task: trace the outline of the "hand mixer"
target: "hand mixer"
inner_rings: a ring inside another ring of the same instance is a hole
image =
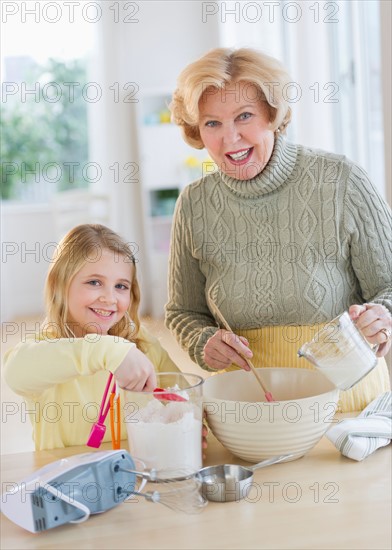
[[[128,451],[119,450],[91,452],[72,456],[52,463],[40,469],[17,484],[13,483],[11,487],[2,494],[1,511],[13,522],[33,533],[47,530],[66,523],[79,523],[88,519],[90,515],[107,511],[135,495],[140,495],[153,502],[158,502],[176,510],[192,513],[198,512],[207,504],[200,491],[200,481],[194,476],[185,485],[161,492],[157,491],[142,493],[136,489],[136,476],[147,479],[151,478],[148,472],[137,472],[134,461]]]

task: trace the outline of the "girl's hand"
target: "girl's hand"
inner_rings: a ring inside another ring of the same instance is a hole
[[[243,358],[242,355],[246,356],[250,359],[253,355],[249,347],[249,343],[245,338],[223,329],[219,329],[207,342],[204,348],[204,361],[210,368],[218,370],[224,369],[233,363],[245,370],[250,370],[249,366]]]
[[[382,357],[387,354],[391,346],[392,321],[392,317],[386,307],[380,304],[367,303],[362,305],[352,305],[349,309],[349,315],[368,342],[373,345],[378,344],[377,357]]]
[[[114,377],[120,387],[128,390],[139,391],[147,391],[151,392],[155,389],[157,384],[155,370],[153,365],[149,359],[138,349],[132,346],[125,358],[114,373]]]

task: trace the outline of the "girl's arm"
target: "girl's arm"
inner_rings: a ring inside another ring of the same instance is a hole
[[[34,395],[39,394],[51,387],[68,381],[75,377],[93,374],[99,370],[105,369],[114,373],[132,349],[136,349],[135,344],[125,339],[107,335],[90,334],[82,338],[76,338],[46,339],[38,335],[20,343],[6,353],[4,360],[4,377],[7,383],[14,392],[21,395]],[[127,365],[128,371],[132,365]]]

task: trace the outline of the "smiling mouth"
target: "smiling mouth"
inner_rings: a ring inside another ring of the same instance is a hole
[[[88,308],[93,312],[101,317],[109,318],[110,317],[115,313],[114,311],[102,310],[103,309]]]
[[[253,147],[245,149],[244,149],[240,151],[230,153],[226,153],[225,156],[232,162],[237,163],[241,163],[247,160],[251,155],[253,151]]]

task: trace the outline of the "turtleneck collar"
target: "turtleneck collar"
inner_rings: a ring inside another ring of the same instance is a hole
[[[275,140],[274,148],[270,159],[261,173],[249,180],[238,180],[227,175],[220,171],[217,172],[224,183],[234,195],[243,198],[255,198],[269,193],[280,187],[287,179],[293,171],[297,157],[297,146],[287,142],[281,134],[278,134]]]

